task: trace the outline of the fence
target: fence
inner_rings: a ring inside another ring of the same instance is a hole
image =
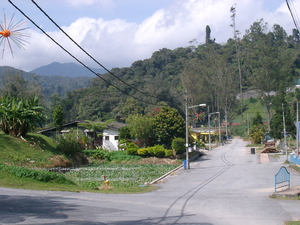
[[[300,167],[300,160],[299,156],[294,155],[290,155],[290,162],[294,163],[296,165],[294,166]]]
[[[290,187],[290,174],[287,170],[286,167],[282,166],[279,170],[277,174],[275,176],[275,192],[280,188],[282,190],[291,188]]]

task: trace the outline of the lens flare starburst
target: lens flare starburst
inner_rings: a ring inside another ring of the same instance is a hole
[[[23,33],[23,31],[27,29],[28,27],[23,28],[23,25],[27,22],[22,20],[21,20],[17,22],[14,21],[14,17],[15,13],[13,15],[9,21],[9,23],[6,19],[6,15],[4,11],[4,18],[3,23],[1,20],[0,22],[0,45],[2,45],[3,46],[2,51],[2,58],[3,58],[6,46],[7,47],[8,47],[12,55],[12,57],[14,57],[13,53],[12,42],[21,49],[24,49],[25,44],[29,42],[23,39],[26,38],[30,37],[30,34]]]

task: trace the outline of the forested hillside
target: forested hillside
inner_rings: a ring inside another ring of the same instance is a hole
[[[64,98],[68,92],[71,92],[77,89],[81,89],[86,87],[92,82],[92,77],[67,77],[62,75],[64,74],[58,75],[46,76],[36,75],[32,73],[25,72],[21,70],[14,68],[6,66],[0,66],[0,80],[1,94],[8,91],[12,91],[13,87],[11,86],[16,86],[15,88],[16,90],[25,89],[31,89],[31,91],[38,92],[42,95],[45,102],[50,102],[50,99],[53,94],[57,94],[62,98]]]
[[[263,19],[255,22],[242,35],[235,28],[233,15],[232,23],[233,36],[225,43],[217,43],[209,26],[206,27],[206,40],[192,40],[189,47],[179,47],[173,50],[164,48],[154,52],[150,58],[133,62],[130,67],[122,68],[115,68],[100,77],[93,78],[90,84],[88,80],[70,80],[66,78],[56,77],[32,77],[33,81],[37,79],[42,84],[41,89],[49,109],[49,116],[55,106],[60,105],[63,109],[66,121],[77,119],[94,120],[102,120],[113,119],[123,122],[132,114],[146,114],[157,108],[166,105],[177,109],[184,116],[186,102],[188,98],[188,105],[193,105],[204,103],[208,105],[211,112],[220,112],[223,119],[226,114],[229,121],[235,116],[246,110],[243,100],[236,98],[240,94],[252,89],[259,94],[260,98],[268,113],[268,121],[272,122],[271,108],[278,112],[284,100],[291,108],[290,122],[295,115],[293,103],[300,99],[296,96],[285,96],[288,87],[293,87],[299,78],[300,60],[299,50],[300,46],[300,36],[298,30],[293,30],[292,35],[287,35],[286,31],[278,24],[273,25],[271,30],[267,30],[267,25]],[[281,102],[273,97],[280,96]]]
[[[127,68],[113,68],[110,73],[104,74],[103,79],[94,78],[89,88],[79,90],[69,93],[66,98],[59,100],[64,110],[67,120],[78,119],[116,119],[123,122],[130,114],[139,113],[145,114],[162,105],[168,105],[177,109],[184,115],[186,89],[188,97],[188,105],[193,105],[201,103],[205,103],[210,106],[211,112],[220,110],[222,117],[227,113],[229,119],[245,110],[242,100],[238,102],[236,96],[250,89],[258,92],[269,114],[269,120],[271,119],[270,108],[273,95],[293,85],[299,77],[300,59],[299,55],[300,39],[299,34],[295,29],[290,37],[280,25],[274,24],[271,31],[267,30],[267,24],[262,19],[253,23],[243,36],[233,28],[233,37],[223,44],[218,44],[211,36],[212,31],[206,26],[206,39],[203,44],[198,44],[197,40],[192,40],[189,47],[182,47],[172,50],[164,48],[154,52],[151,58],[137,61]]]

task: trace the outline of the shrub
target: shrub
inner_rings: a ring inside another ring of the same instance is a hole
[[[149,146],[148,151],[151,156],[153,156],[160,157],[160,158],[165,156],[165,150],[163,146],[161,145],[156,145],[152,147],[150,147]]]
[[[185,140],[182,138],[174,138],[172,141],[172,149],[174,149],[177,155],[183,154],[186,150],[185,144]]]
[[[111,151],[105,150],[101,148],[98,148],[94,150],[84,150],[83,153],[87,155],[89,157],[95,159],[103,159],[109,161],[122,161],[137,160],[141,158],[141,157],[133,155],[129,155],[125,152],[127,151]]]
[[[57,146],[57,150],[67,155],[74,156],[77,152],[81,151],[81,147],[77,139],[76,133],[74,133],[74,131],[69,132],[71,133],[67,133],[63,135],[58,135],[56,138]]]
[[[144,156],[148,156],[149,155],[148,148],[140,148],[142,149],[138,149],[137,154],[138,152],[138,155]]]
[[[173,155],[173,150],[165,150],[165,156],[168,157],[172,157]]]
[[[108,153],[110,161],[116,161],[118,162],[123,161],[138,160],[142,157],[134,155],[129,155],[124,151],[111,151],[109,152]]]
[[[101,149],[103,148],[96,148],[98,149],[90,150],[84,150],[83,153],[89,157],[95,159],[108,159],[109,161],[109,152],[106,150]]]
[[[197,141],[196,143],[197,147],[202,148],[206,148],[206,146],[204,142],[200,140],[201,141]]]
[[[68,184],[73,184],[73,182],[69,180],[63,175],[57,173],[51,172],[44,170],[38,170],[30,169],[22,167],[11,166],[0,164],[0,170],[1,170],[14,175],[20,178],[24,177],[29,178],[30,178],[43,182],[52,182]]]
[[[127,143],[126,144],[126,153],[129,155],[138,155],[138,154],[137,152],[139,147],[135,144],[131,142]]]

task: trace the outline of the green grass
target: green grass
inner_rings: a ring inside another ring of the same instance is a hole
[[[264,122],[267,122],[267,111],[265,107],[266,106],[263,106],[259,100],[255,99],[246,99],[242,101],[246,109],[246,111],[241,114],[243,115],[239,115],[235,117],[234,122],[239,123],[240,123],[247,120],[248,118],[251,122],[252,119],[256,117],[257,111],[262,117]]]
[[[157,189],[157,186],[148,186],[148,185],[140,187],[139,185],[158,177],[169,170],[173,169],[175,166],[162,170],[160,165],[154,166],[154,168],[150,169],[146,166],[149,173],[152,171],[154,176],[145,180],[146,175],[140,174],[141,178],[137,182],[133,182],[129,185],[119,185],[113,181],[112,182],[110,188],[106,188],[100,189],[103,185],[103,181],[93,181],[93,185],[87,185],[86,183],[78,182],[74,179],[69,179],[70,176],[61,175],[43,170],[39,170],[42,168],[55,166],[54,158],[61,158],[68,161],[68,158],[56,150],[55,145],[52,139],[40,134],[30,134],[24,138],[27,140],[25,141],[20,138],[10,136],[0,133],[0,187],[6,187],[37,190],[83,192],[119,193],[139,193],[148,192]],[[137,163],[136,159],[132,160],[128,159],[127,164],[133,163]],[[119,162],[118,157],[114,156],[113,161]],[[109,175],[110,179],[113,177],[109,174],[111,173],[102,172]],[[115,165],[110,165],[110,167],[119,167]],[[131,176],[129,175],[122,174],[122,176]],[[60,175],[65,179],[61,179]],[[96,179],[94,177],[90,179]],[[130,165],[125,165],[126,167]]]
[[[55,144],[52,139],[40,134],[29,134],[26,138],[27,142],[26,142],[20,138],[7,135],[0,133],[0,163],[4,164],[21,166],[28,167],[45,167],[50,166],[54,163],[50,159],[55,155],[62,154],[57,152],[55,148]]]
[[[60,191],[79,192],[83,192],[106,193],[124,194],[137,193],[143,193],[155,190],[159,187],[155,186],[148,186],[142,187],[136,186],[128,188],[121,188],[105,189],[101,190],[88,188],[79,186],[75,184],[64,184],[38,181],[34,179],[30,178],[25,178],[27,177],[20,178],[7,172],[0,171],[0,183],[1,187],[4,187],[20,189],[40,190],[55,191]]]
[[[288,221],[283,224],[285,225],[300,225],[300,221]]]

